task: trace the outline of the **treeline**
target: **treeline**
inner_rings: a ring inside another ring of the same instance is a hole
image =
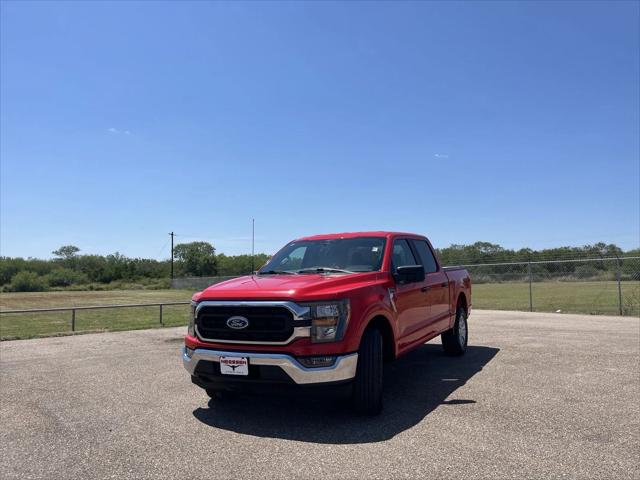
[[[465,265],[489,263],[524,262],[529,262],[594,258],[613,258],[627,256],[640,256],[640,249],[624,251],[615,244],[598,243],[579,247],[562,247],[537,250],[526,248],[516,250],[504,248],[500,245],[487,242],[477,242],[470,245],[458,245],[454,244],[447,248],[437,249],[441,263],[445,265]]]
[[[170,288],[171,261],[140,258],[131,258],[118,253],[107,255],[82,254],[78,246],[66,245],[52,252],[54,259],[45,259],[0,257],[0,288],[4,291],[43,291],[53,289],[86,289],[95,290],[129,288]],[[174,276],[215,276],[219,275],[232,276],[247,274],[252,271],[252,259],[250,255],[229,256],[215,253],[215,248],[207,242],[193,242],[177,245],[174,249]],[[254,268],[258,268],[268,260],[268,254],[256,254],[253,260]]]
[[[171,260],[157,260],[141,258],[130,258],[118,253],[107,255],[82,254],[78,246],[66,245],[52,252],[54,259],[45,259],[0,257],[0,288],[4,291],[40,291],[52,289],[110,289],[133,288],[168,288],[170,284]],[[543,262],[554,260],[640,256],[640,249],[625,251],[613,244],[598,243],[581,247],[563,247],[539,250],[526,249],[512,250],[487,242],[477,242],[471,245],[452,245],[438,250],[439,257],[443,265],[464,265],[518,262]],[[190,242],[176,245],[174,249],[174,276],[234,276],[247,274],[263,265],[270,257],[265,254],[231,256],[216,254],[214,246],[207,242]],[[615,272],[616,262],[603,262],[584,264],[574,262],[559,264],[539,264],[532,267],[533,274],[542,279],[551,274],[564,274],[583,278]],[[481,280],[483,276],[494,280],[501,274],[506,281],[528,274],[527,266],[489,266],[470,268],[475,280]],[[640,261],[625,261],[622,270],[626,279],[637,279]]]
[[[630,259],[626,257],[640,257],[640,249],[625,251],[613,244],[598,243],[579,247],[563,247],[539,250],[525,249],[513,250],[504,248],[499,245],[486,242],[477,242],[471,245],[451,245],[450,247],[438,250],[442,265],[466,265],[475,283],[483,283],[525,281],[563,280],[567,281],[586,280],[615,280],[619,276],[621,280],[640,280],[640,259]],[[577,260],[565,262],[553,262],[557,260]],[[592,259],[597,261],[582,261],[580,260]]]

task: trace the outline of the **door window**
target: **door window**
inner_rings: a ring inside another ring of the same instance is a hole
[[[411,249],[407,240],[405,239],[399,239],[394,242],[392,256],[392,266],[394,270],[398,267],[403,266],[414,265],[418,265],[415,259]]]
[[[420,258],[425,271],[425,273],[432,273],[437,271],[437,264],[434,256],[429,246],[426,241],[418,240],[414,240],[413,242],[418,254]]]

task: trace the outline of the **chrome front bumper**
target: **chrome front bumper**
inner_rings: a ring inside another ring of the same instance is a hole
[[[280,367],[296,384],[307,384],[337,382],[352,379],[356,373],[358,354],[354,353],[337,357],[335,363],[329,367],[317,367],[313,368],[305,367],[292,356],[284,354],[264,354],[222,351],[203,349],[196,349],[190,357],[183,346],[182,353],[183,365],[188,372],[193,375],[197,365],[201,360],[219,362],[220,357],[248,357],[250,365],[264,365]]]

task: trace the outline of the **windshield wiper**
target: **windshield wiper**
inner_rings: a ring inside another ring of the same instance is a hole
[[[306,268],[298,271],[298,273],[350,273],[356,273],[349,270],[327,267],[314,267],[312,268]]]
[[[263,275],[268,274],[273,275],[278,274],[297,275],[297,272],[292,271],[276,270],[268,270],[266,271],[260,271],[259,270],[258,275]]]

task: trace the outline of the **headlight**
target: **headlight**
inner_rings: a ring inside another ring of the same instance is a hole
[[[190,307],[190,311],[188,324],[188,328],[187,332],[188,336],[195,337],[195,319],[197,302],[192,301]]]
[[[310,316],[312,321],[311,332],[311,339],[313,343],[333,342],[341,340],[348,324],[350,313],[350,307],[349,300],[339,300],[341,301],[304,304],[310,308]]]

